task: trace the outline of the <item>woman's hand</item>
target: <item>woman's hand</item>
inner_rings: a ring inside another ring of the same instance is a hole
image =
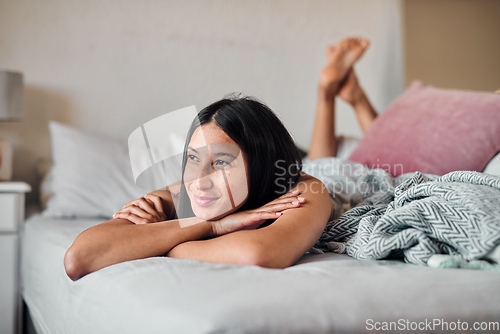
[[[164,211],[162,198],[154,194],[148,194],[140,198],[132,201],[125,205],[123,208],[113,215],[113,218],[125,219],[135,224],[145,224],[154,223],[167,220],[167,216]]]
[[[257,209],[243,211],[231,214],[219,220],[213,222],[213,232],[215,236],[219,236],[243,229],[254,229],[269,219],[275,219],[281,216],[283,210],[299,207],[306,200],[301,197],[296,197],[300,194],[298,190],[293,191],[289,192]]]

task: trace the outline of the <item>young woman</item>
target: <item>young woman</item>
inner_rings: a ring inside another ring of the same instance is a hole
[[[302,172],[299,152],[285,127],[267,106],[248,98],[232,98],[219,101],[203,109],[193,123],[187,137],[183,162],[183,176],[180,183],[151,193],[129,203],[110,220],[90,228],[80,234],[66,253],[64,263],[68,276],[74,280],[107,266],[125,261],[155,256],[198,259],[203,261],[255,265],[273,268],[283,268],[292,265],[317,241],[335,210],[325,186],[317,179]],[[338,95],[352,104],[363,129],[369,127],[376,115],[358,84],[352,68],[367,47],[369,42],[361,38],[349,38],[327,49],[327,65],[321,74],[318,89],[319,97],[314,131],[309,154],[310,159],[337,155],[334,128],[334,98]]]

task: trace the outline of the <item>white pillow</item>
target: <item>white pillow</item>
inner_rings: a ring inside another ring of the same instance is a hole
[[[55,122],[50,122],[49,127],[51,136],[52,156],[53,163],[50,173],[50,186],[45,188],[51,193],[43,214],[47,217],[98,217],[109,218],[127,203],[146,194],[149,191],[136,186],[133,179],[128,153],[127,142],[87,132]]]
[[[500,153],[498,153],[487,165],[483,171],[485,173],[492,175],[496,175],[500,176]]]

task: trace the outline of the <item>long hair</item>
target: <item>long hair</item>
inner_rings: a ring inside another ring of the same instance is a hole
[[[238,211],[258,208],[287,192],[297,182],[302,168],[301,155],[292,138],[283,124],[270,108],[255,99],[248,97],[229,96],[210,105],[200,111],[191,126],[187,134],[182,165],[182,177],[180,197],[180,211],[178,217],[194,216],[184,183],[184,173],[187,161],[187,149],[194,131],[200,126],[213,122],[223,131],[246,153],[249,182],[248,196],[246,202]]]

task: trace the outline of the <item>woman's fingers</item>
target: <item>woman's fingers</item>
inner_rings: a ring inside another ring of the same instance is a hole
[[[274,219],[278,218],[282,213],[281,212],[267,211],[257,211],[249,214],[246,218],[241,220],[241,227],[249,227],[262,224],[263,223],[267,220],[270,219]]]
[[[116,216],[119,213],[132,213],[136,216],[147,219],[152,223],[166,220],[166,216],[163,210],[163,205],[161,197],[152,194],[148,194],[141,198],[132,201],[126,204],[118,213],[113,216],[115,218],[120,218]]]
[[[269,205],[263,208],[260,208],[264,211],[271,212],[275,212],[285,210],[291,208],[295,208],[300,206],[300,205],[304,202],[297,199],[295,199],[295,200],[287,202],[281,203],[277,203]]]
[[[137,206],[129,206],[121,210],[117,213],[114,215],[116,216],[119,214],[132,214],[139,217],[151,220],[153,220],[157,217],[155,217],[151,214],[145,211],[141,208]]]
[[[259,211],[251,214],[248,218],[248,219],[242,224],[247,227],[257,225],[259,225],[269,219],[275,219],[281,216],[282,214],[281,212],[271,211]]]
[[[134,200],[133,200],[124,205],[122,209],[123,209],[130,206],[134,205],[138,206],[140,201],[142,198]]]
[[[142,197],[138,199],[131,201],[124,206],[123,208],[125,208],[129,206],[134,206],[132,205],[138,206],[146,210],[151,209],[151,210],[155,210],[161,212],[163,212],[162,198],[154,194],[147,194]]]
[[[157,195],[152,194],[148,194],[143,197],[151,203],[152,203],[153,206],[156,212],[161,213],[159,214],[164,214],[163,207],[163,202],[161,197]]]
[[[283,204],[290,203],[294,202],[303,203],[305,202],[305,198],[298,196],[291,196],[289,197],[283,198],[279,198],[267,204],[262,207],[263,208],[271,207],[278,204]]]
[[[253,211],[253,212],[266,213],[271,215],[268,219],[275,219],[281,215],[281,211],[298,207],[305,202],[305,198],[299,196],[297,197],[293,196],[283,198],[279,198]],[[279,212],[279,216],[271,216]]]
[[[134,206],[138,207],[152,215],[155,215],[157,212],[153,201],[152,201],[147,197],[145,197],[149,195],[145,195],[144,197],[138,199],[131,202],[129,203],[132,205],[126,205],[129,207]]]
[[[115,214],[114,213],[113,218],[118,218],[129,219],[127,218],[131,215],[147,220],[150,223],[167,220],[163,214],[158,213],[154,211],[153,210],[152,214],[144,210],[140,207],[134,205],[130,205],[121,210]]]
[[[267,205],[277,203],[286,202],[294,198],[296,198],[302,193],[297,189],[288,192],[281,196],[266,204]]]
[[[137,199],[130,202],[125,205],[122,209],[123,210],[127,208],[134,207],[139,207],[148,212],[152,213],[152,204],[149,204],[147,200],[143,197],[138,199]]]
[[[268,219],[272,219],[278,217],[282,215],[282,213],[278,211],[279,212],[273,211],[263,211],[255,213],[257,214],[256,217],[262,220],[263,219],[267,220]]]
[[[243,229],[249,229],[253,227],[256,227],[264,222],[268,219],[274,219],[278,218],[281,214],[281,212],[259,211],[255,211],[247,211],[235,213],[225,217],[220,220],[213,222],[213,228],[215,235],[222,235],[226,234]]]
[[[292,197],[296,196],[300,194],[300,191],[297,189],[295,190],[290,191],[279,197],[277,198],[283,198]]]
[[[153,222],[145,217],[139,216],[131,212],[121,212],[121,211],[117,213],[114,216],[115,219],[124,219],[129,221],[135,224],[147,224]]]
[[[244,229],[251,229],[257,227],[269,219],[277,219],[282,215],[282,211],[289,209],[298,207],[305,202],[305,198],[298,196],[301,193],[298,191],[294,191],[284,195],[273,201],[257,209],[234,213],[223,218],[213,222],[213,230],[215,235],[221,235]]]

